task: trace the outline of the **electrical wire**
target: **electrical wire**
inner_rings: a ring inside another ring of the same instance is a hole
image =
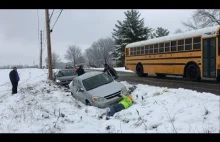
[[[49,19],[51,20],[52,17],[54,12],[54,8],[52,12],[52,13]]]
[[[39,39],[39,13],[37,8],[37,14],[38,26],[38,32],[37,30],[38,36],[38,41]]]
[[[64,9],[62,9],[59,14],[54,24],[51,29],[51,33],[52,32],[54,27],[58,20],[63,10]]]

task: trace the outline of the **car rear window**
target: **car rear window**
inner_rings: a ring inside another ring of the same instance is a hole
[[[73,70],[64,70],[60,71],[60,74],[63,76],[68,76],[77,75],[77,73]]]

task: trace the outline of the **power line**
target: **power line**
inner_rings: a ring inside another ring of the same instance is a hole
[[[37,8],[37,14],[38,26],[38,32],[37,30],[38,36],[38,41],[39,39],[39,13]]]
[[[52,13],[49,19],[51,20],[52,16],[54,12],[54,8],[52,12]]]
[[[51,29],[51,33],[53,29],[61,14],[63,10],[64,9],[62,9],[55,22]]]
[[[59,12],[58,10],[55,14]],[[60,11],[61,11],[61,10],[60,9]]]

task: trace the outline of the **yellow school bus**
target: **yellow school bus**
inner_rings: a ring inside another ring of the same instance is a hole
[[[159,77],[164,77],[167,75],[176,75],[186,77],[193,81],[198,81],[202,78],[214,78],[220,81],[220,34],[219,36],[220,29],[220,25],[212,27],[190,31],[183,33],[174,34],[166,36],[133,43],[126,45],[125,50],[125,68],[133,71],[137,73],[137,75],[141,77],[150,74],[155,74]]]

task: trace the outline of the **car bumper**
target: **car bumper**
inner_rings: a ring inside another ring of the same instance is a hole
[[[55,82],[56,85],[67,85],[72,81],[66,81],[64,82]]]
[[[99,108],[105,108],[117,103],[119,103],[122,99],[122,97],[114,97],[114,98],[106,100],[107,101],[101,102],[95,102],[94,101],[93,106],[95,106]]]

